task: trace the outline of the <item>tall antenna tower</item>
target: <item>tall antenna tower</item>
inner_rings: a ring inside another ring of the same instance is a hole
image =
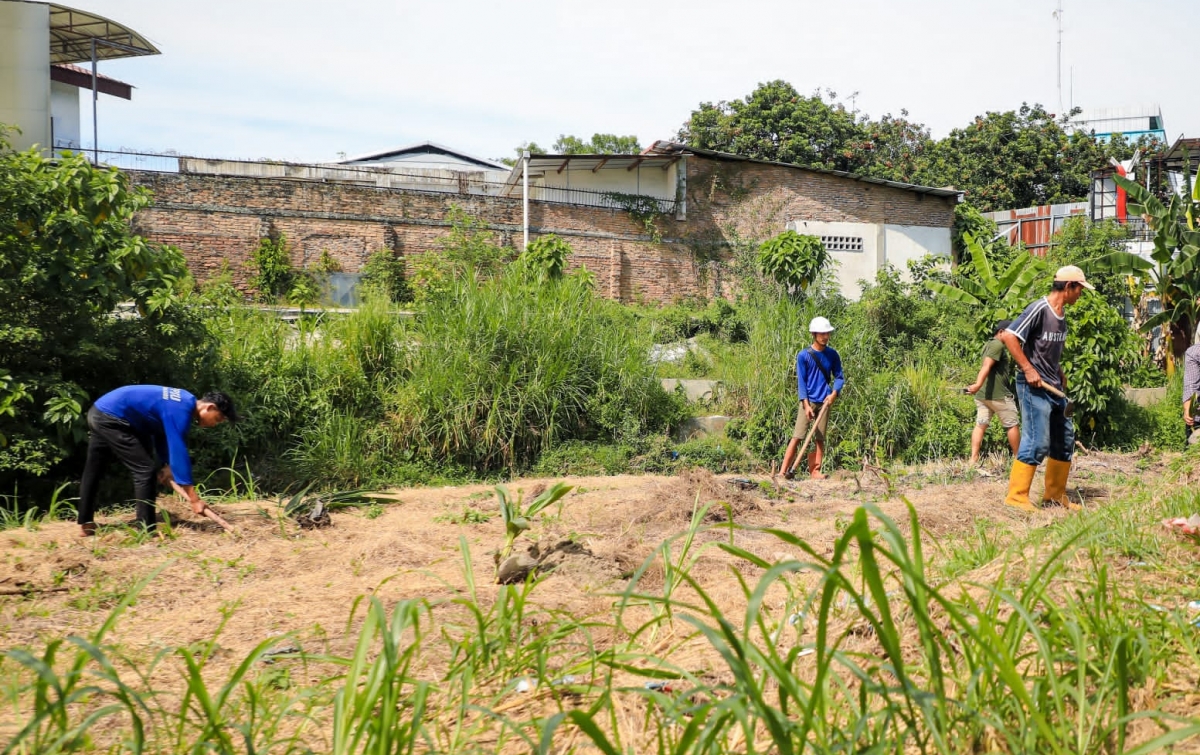
[[[1063,32],[1062,23],[1063,13],[1062,0],[1058,0],[1056,9],[1053,14],[1057,24],[1057,83],[1058,105],[1060,118],[1065,114],[1062,87],[1062,42]]]

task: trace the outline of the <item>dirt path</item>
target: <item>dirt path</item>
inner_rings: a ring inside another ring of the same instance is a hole
[[[49,637],[87,632],[100,624],[123,591],[156,568],[164,568],[120,621],[113,640],[149,651],[209,640],[223,617],[228,618],[219,643],[231,664],[265,639],[289,634],[309,652],[346,651],[345,628],[355,599],[376,594],[388,604],[409,597],[444,602],[465,589],[460,540],[469,547],[472,566],[485,601],[495,594],[493,555],[504,533],[490,485],[400,490],[400,502],[389,505],[373,520],[361,510],[334,513],[329,529],[302,531],[279,517],[275,502],[245,502],[217,506],[241,530],[238,538],[222,535],[207,524],[193,524],[178,500],[162,500],[178,524],[175,539],[136,541],[123,528],[108,528],[96,539],[80,540],[72,523],[47,523],[37,531],[13,530],[0,533],[4,554],[0,568],[0,587],[67,588],[61,591],[0,598],[0,631],[7,647],[35,645]],[[663,541],[686,531],[695,506],[715,502],[708,520],[724,520],[730,511],[738,524],[784,528],[825,552],[860,504],[872,500],[897,521],[908,521],[902,495],[913,504],[933,550],[954,542],[956,533],[975,533],[976,521],[1017,530],[1039,526],[1062,514],[1047,511],[1028,516],[999,505],[1006,487],[1002,476],[956,482],[952,470],[890,481],[871,472],[771,489],[695,470],[675,477],[631,476],[571,478],[575,489],[528,534],[546,545],[570,541],[537,593],[543,609],[564,609],[582,617],[605,609],[625,581]],[[726,566],[732,559],[717,549],[707,549],[693,572],[708,591],[734,608],[741,596]],[[1092,456],[1077,463],[1076,480],[1090,496],[1104,496],[1107,484],[1089,478],[1128,470],[1129,458]],[[768,560],[797,555],[761,532],[738,530],[734,542]],[[554,480],[523,479],[506,486],[530,495]],[[706,532],[700,541],[729,538],[728,530]]]

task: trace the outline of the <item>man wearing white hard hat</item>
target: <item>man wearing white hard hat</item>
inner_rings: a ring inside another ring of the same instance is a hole
[[[839,395],[845,381],[839,354],[828,344],[834,328],[827,318],[819,316],[813,318],[808,327],[814,343],[797,354],[796,367],[800,405],[792,437],[788,445],[779,474],[787,476],[796,455],[798,445],[806,435],[811,422],[817,422],[813,435],[814,448],[807,457],[810,478],[819,479],[826,477],[820,471],[825,449],[825,436],[830,408]]]
[[[1011,471],[1005,504],[1028,511],[1037,510],[1028,497],[1032,480],[1039,464],[1046,458],[1046,468],[1043,506],[1054,505],[1076,510],[1082,507],[1068,499],[1066,489],[1075,443],[1073,423],[1067,414],[1066,379],[1061,367],[1061,357],[1067,333],[1065,307],[1076,303],[1084,289],[1095,290],[1077,266],[1064,266],[1057,271],[1050,294],[1028,305],[999,337],[1017,364],[1016,384],[1021,414],[1021,437],[1018,452]]]

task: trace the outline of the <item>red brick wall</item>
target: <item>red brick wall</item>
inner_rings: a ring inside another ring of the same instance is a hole
[[[687,219],[660,218],[655,222],[663,240],[656,244],[626,211],[536,202],[530,204],[531,239],[544,232],[566,237],[574,251],[569,267],[585,265],[596,275],[600,292],[615,299],[663,302],[712,294],[721,277],[720,262],[705,264],[703,257],[722,257],[732,239],[760,240],[781,232],[788,221],[797,219],[949,226],[954,218],[952,201],[869,183],[787,167],[689,157],[687,173]],[[130,171],[134,182],[154,191],[154,205],[137,216],[135,230],[153,241],[180,246],[199,280],[213,276],[226,261],[243,288],[252,274],[248,263],[261,238],[286,233],[295,265],[312,263],[326,250],[349,272],[357,271],[372,251],[390,247],[410,260],[433,248],[451,228],[446,215],[455,204],[490,227],[503,245],[520,247],[522,215],[521,199],[417,192],[311,181]]]

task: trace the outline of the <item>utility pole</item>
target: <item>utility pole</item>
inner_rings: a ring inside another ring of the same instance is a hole
[[[1059,114],[1061,118],[1065,114],[1062,87],[1062,40],[1063,34],[1062,21],[1063,13],[1062,0],[1058,0],[1056,9],[1053,15],[1057,23],[1057,87]]]

